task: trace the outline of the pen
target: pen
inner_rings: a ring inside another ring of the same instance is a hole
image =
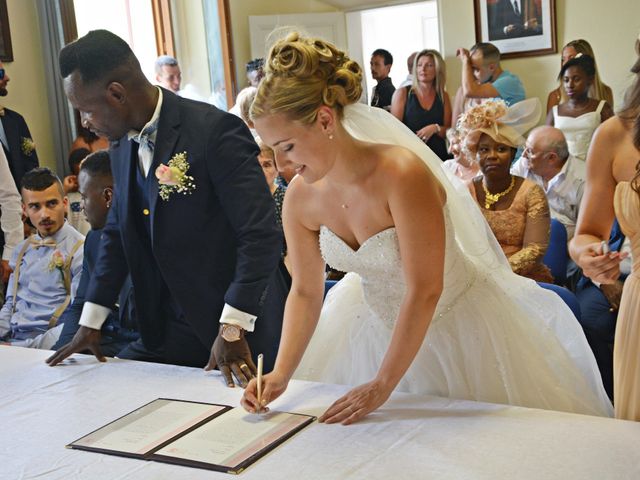
[[[263,354],[259,354],[257,358],[257,391],[258,411],[262,410],[262,386],[263,364]]]

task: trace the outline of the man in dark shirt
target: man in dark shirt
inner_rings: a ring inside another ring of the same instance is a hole
[[[395,88],[389,75],[393,60],[393,56],[386,50],[382,49],[378,49],[373,52],[370,63],[372,77],[377,81],[377,85],[374,87],[371,102],[371,106],[382,108],[386,110],[390,110],[391,101]]]

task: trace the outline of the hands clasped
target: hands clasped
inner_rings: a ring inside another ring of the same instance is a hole
[[[628,253],[612,252],[603,254],[600,243],[594,243],[587,246],[578,260],[578,264],[583,270],[584,275],[594,281],[604,284],[611,284],[615,282],[620,274],[620,262],[628,257]]]

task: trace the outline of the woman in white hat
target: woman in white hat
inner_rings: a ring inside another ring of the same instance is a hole
[[[512,175],[509,170],[518,149],[525,141],[522,134],[535,125],[540,117],[540,102],[536,99],[529,99],[508,108],[502,100],[491,101],[472,108],[464,114],[460,121],[460,126],[466,133],[466,149],[479,165],[482,174],[474,178],[470,184],[471,194],[477,202],[515,273],[542,282],[553,283],[553,278],[549,269],[542,263],[549,241],[550,217],[548,204],[544,191],[534,182]]]

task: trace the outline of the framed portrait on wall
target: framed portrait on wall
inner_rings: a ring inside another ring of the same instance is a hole
[[[0,61],[6,62],[13,61],[13,56],[10,33],[7,7],[6,0],[0,0]]]
[[[555,0],[474,0],[475,6],[475,26],[477,42],[489,42],[495,45],[500,51],[503,58],[514,58],[557,53],[556,34]]]

